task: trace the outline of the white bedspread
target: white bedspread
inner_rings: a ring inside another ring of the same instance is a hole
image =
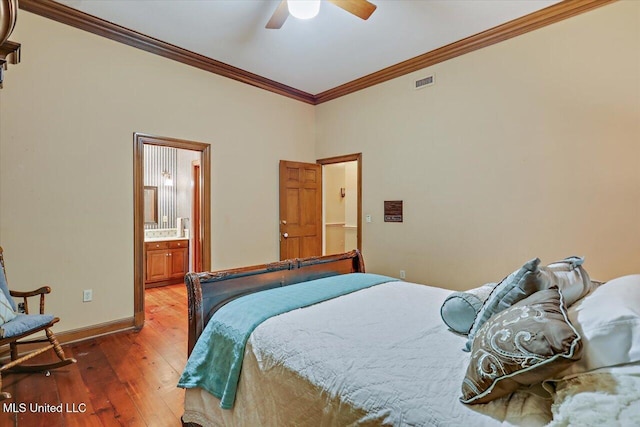
[[[487,425],[513,424],[520,425],[545,425],[550,419],[549,402],[531,394],[521,393],[484,405],[466,406],[459,402],[460,387],[468,362],[469,354],[462,351],[465,339],[449,331],[440,319],[439,310],[442,302],[452,291],[402,282],[391,282],[269,319],[256,329],[249,340],[261,370],[268,370],[277,365],[282,365],[341,401],[365,411],[366,415],[360,422],[374,421],[386,425],[434,426]]]
[[[322,426],[341,427],[347,425],[370,426],[483,426],[532,425],[621,427],[640,426],[640,364],[601,370],[558,381],[553,401],[531,392],[520,391],[483,405],[466,406],[459,402],[461,380],[466,370],[469,354],[461,351],[466,339],[449,331],[439,317],[440,305],[451,291],[403,282],[391,282],[271,318],[256,328],[248,342],[235,405],[232,410],[220,410],[219,400],[201,389],[186,389],[184,422],[198,422],[204,426],[246,427],[267,426]]]

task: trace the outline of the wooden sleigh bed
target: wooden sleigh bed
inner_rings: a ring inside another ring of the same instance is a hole
[[[187,426],[272,426],[413,425],[436,426],[459,425],[489,426],[524,425],[566,425],[572,422],[592,423],[598,415],[600,425],[640,425],[640,391],[639,344],[634,340],[628,354],[610,358],[595,369],[575,369],[545,389],[537,385],[511,392],[482,404],[466,405],[460,402],[460,387],[469,363],[469,354],[462,351],[466,338],[449,330],[440,317],[440,307],[451,294],[450,290],[403,282],[379,276],[370,284],[322,302],[306,305],[269,318],[253,329],[241,353],[242,369],[232,388],[232,403],[224,409],[226,397],[184,380],[187,368],[179,386],[186,388],[183,424]],[[187,367],[212,356],[200,347],[210,348],[215,341],[208,341],[208,326],[215,313],[214,323],[227,312],[246,309],[249,305],[232,306],[254,297],[305,286],[304,294],[318,284],[326,288],[356,276],[366,276],[363,258],[358,250],[343,254],[290,260],[224,271],[187,274],[189,330],[188,352],[190,357]],[[592,361],[599,350],[596,336],[592,348],[584,338],[591,336],[585,325],[582,342],[584,354]],[[632,306],[639,301],[640,293],[630,296],[625,282],[624,296]],[[630,328],[638,342],[640,320]],[[640,274],[630,279],[640,287]]]
[[[192,273],[186,274],[185,281],[187,288],[189,328],[188,345],[188,354],[190,354],[205,326],[218,309],[230,301],[241,296],[261,291],[316,279],[338,275],[365,271],[363,257],[359,251],[352,251],[344,254],[281,261],[268,264],[246,267],[215,272]]]

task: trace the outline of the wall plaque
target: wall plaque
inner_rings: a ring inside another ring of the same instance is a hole
[[[403,201],[384,201],[384,222],[403,222]]]

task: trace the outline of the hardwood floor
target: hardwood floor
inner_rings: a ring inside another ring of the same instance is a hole
[[[8,374],[3,376],[3,390],[11,393],[13,397],[0,402],[0,426],[34,427],[39,426],[55,427],[60,426],[150,426],[157,427],[181,425],[180,418],[183,411],[184,390],[175,387],[186,362],[187,328],[186,287],[182,284],[145,290],[146,322],[141,331],[122,332],[63,346],[66,355],[77,359],[77,363],[50,372],[49,377],[43,373],[23,374]],[[34,360],[41,361],[56,358],[48,355]]]

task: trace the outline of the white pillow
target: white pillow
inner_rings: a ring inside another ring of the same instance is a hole
[[[640,361],[640,274],[635,274],[614,279],[596,288],[593,292],[577,302],[568,309],[568,317],[583,339],[583,349],[582,358],[560,374],[560,377],[584,372],[596,369]]]

